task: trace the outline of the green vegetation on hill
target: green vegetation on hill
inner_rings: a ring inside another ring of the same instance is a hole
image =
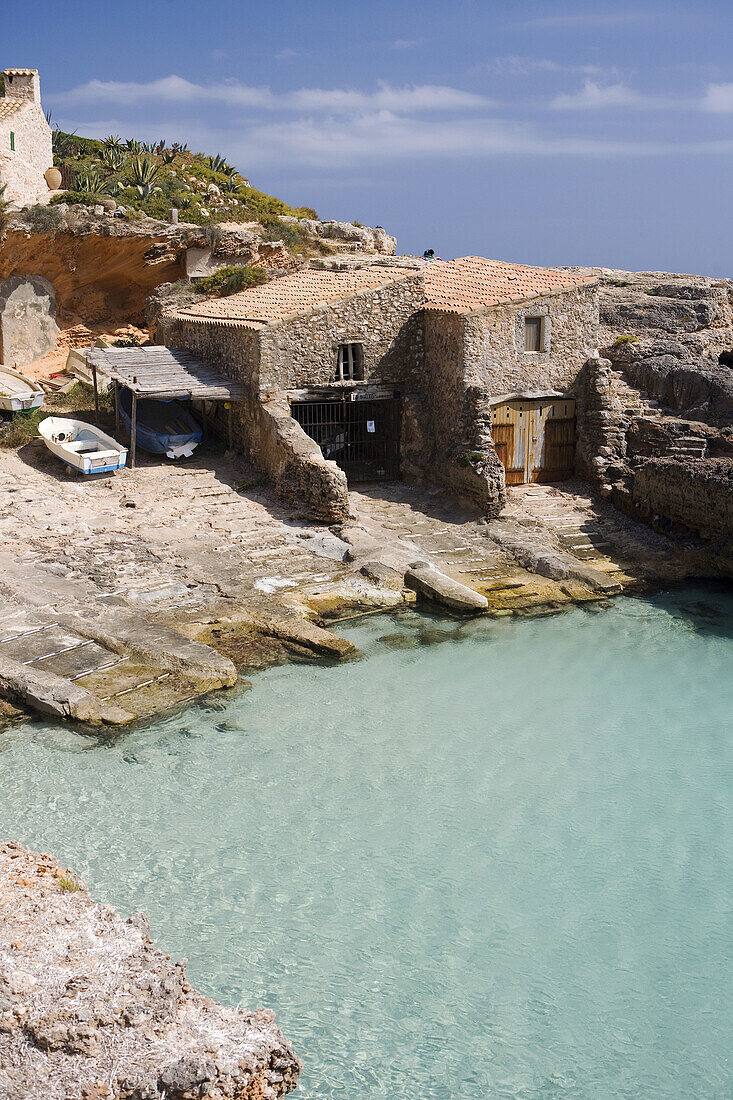
[[[213,274],[197,280],[195,288],[198,292],[223,297],[251,287],[256,286],[268,281],[268,275],[263,269],[246,265],[231,265],[221,268]]]
[[[178,208],[181,221],[202,225],[223,222],[257,222],[297,236],[297,230],[277,220],[283,216],[316,218],[315,210],[305,207],[293,208],[279,199],[253,188],[223,157],[193,153],[185,146],[178,144],[168,145],[165,140],[154,143],[141,143],[131,139],[124,142],[114,135],[102,141],[67,133],[55,128],[53,132],[54,164],[64,171],[69,189],[51,201],[94,204],[105,198],[113,198],[133,216],[138,213],[165,220],[171,208]]]

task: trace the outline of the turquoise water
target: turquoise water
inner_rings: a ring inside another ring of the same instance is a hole
[[[365,650],[365,659],[340,667],[284,666],[257,675],[253,691],[161,721],[151,728],[100,740],[39,723],[0,735],[0,824],[11,837],[55,853],[87,879],[94,897],[149,914],[158,945],[189,960],[190,979],[211,996],[250,1007],[269,1005],[307,1064],[298,1094],[313,1100],[472,1100],[485,1097],[530,1100],[716,1100],[733,1096],[732,857],[733,593],[699,587],[646,600],[625,598],[604,612],[575,611],[540,620],[478,620],[463,626],[414,616],[365,618],[344,631]]]

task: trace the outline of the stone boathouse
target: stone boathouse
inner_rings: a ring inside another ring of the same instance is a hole
[[[577,273],[470,258],[404,266],[386,261],[336,270],[309,268],[226,298],[193,304],[161,317],[155,338],[169,346],[187,349],[247,387],[248,397],[234,408],[237,439],[253,462],[271,476],[280,495],[306,505],[313,517],[335,523],[349,516],[348,480],[423,479],[440,484],[494,516],[504,507],[506,483],[560,480],[574,471],[575,411],[572,387],[585,362],[598,351],[598,280]]]

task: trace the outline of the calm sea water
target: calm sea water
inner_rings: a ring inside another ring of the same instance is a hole
[[[175,956],[188,956],[190,980],[213,997],[251,1007],[269,1005],[307,1064],[298,1094],[311,1100],[473,1100],[485,1097],[530,1100],[721,1100],[733,1096],[733,923],[732,918],[733,594],[700,587],[649,599],[623,599],[602,613],[577,610],[537,621],[481,620],[462,626],[416,616],[366,618],[344,630],[366,657],[342,667],[284,666],[256,676],[254,691],[100,741],[51,725],[35,724],[0,735],[0,825],[13,838],[57,855],[85,877],[95,898],[149,913],[156,942]]]

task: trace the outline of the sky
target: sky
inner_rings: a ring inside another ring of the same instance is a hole
[[[731,196],[733,177],[733,6],[729,0],[570,0],[566,3],[486,0],[256,0],[122,0],[94,5],[85,0],[30,0],[4,6],[0,29],[0,66],[39,68],[44,107],[52,111],[54,124],[86,136],[185,141],[195,150],[222,154],[259,188],[294,204],[315,207],[321,217],[381,225],[398,238],[398,251],[420,254],[428,247],[444,258],[469,254],[540,265],[581,265],[733,275]]]

